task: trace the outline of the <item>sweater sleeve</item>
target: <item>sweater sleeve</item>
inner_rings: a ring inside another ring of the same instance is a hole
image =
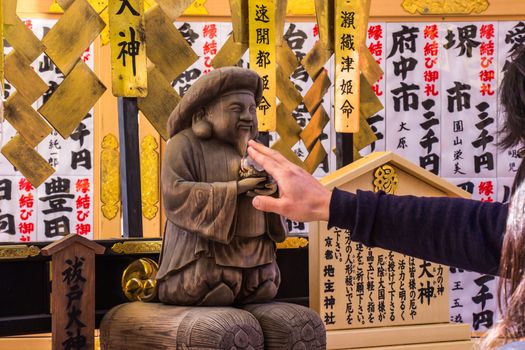
[[[498,270],[503,236],[505,229],[508,205],[499,203],[490,203],[458,198],[399,196],[389,195],[382,192],[359,191],[355,194],[334,189],[331,199],[328,227],[337,227],[351,230],[352,240],[370,247],[379,247],[442,264],[482,273],[496,275]]]

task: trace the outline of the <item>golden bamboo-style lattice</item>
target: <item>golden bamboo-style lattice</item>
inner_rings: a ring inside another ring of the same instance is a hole
[[[56,4],[65,12],[41,41],[26,27],[16,13],[16,0],[4,0],[3,13],[3,36],[14,49],[1,63],[0,74],[4,71],[5,77],[17,90],[5,103],[5,117],[18,132],[0,151],[36,188],[55,171],[34,148],[54,129],[64,138],[68,138],[107,88],[81,59],[82,52],[108,27],[108,0],[55,0]],[[327,155],[319,137],[329,121],[328,114],[321,103],[331,85],[330,77],[323,67],[332,56],[337,39],[334,35],[334,0],[315,0],[320,39],[300,63],[283,36],[286,12],[286,0],[275,0],[275,35],[273,39],[277,64],[275,70],[275,85],[278,102],[275,112],[276,131],[280,138],[272,145],[289,159],[312,173]],[[142,10],[145,35],[143,44],[146,48],[147,68],[140,83],[138,107],[163,138],[167,140],[166,121],[180,99],[170,83],[199,58],[173,23],[195,1],[189,0],[142,0],[146,10]],[[368,20],[369,0],[360,0],[364,22],[359,42],[359,51],[361,75],[360,84],[360,131],[356,136],[354,144],[355,152],[374,141],[375,137],[365,119],[383,108],[370,87],[383,74],[364,43],[364,33]],[[214,67],[235,65],[250,46],[249,6],[256,3],[248,0],[230,0],[233,32],[212,62]],[[37,111],[30,106],[49,89],[48,85],[31,69],[30,64],[42,53],[46,54],[64,75],[64,80]],[[303,96],[290,81],[290,76],[301,64],[313,81],[312,87]],[[312,117],[303,130],[291,114],[302,102]],[[302,162],[291,148],[301,140],[308,151],[306,159]],[[114,93],[125,96],[125,89],[113,88]]]
[[[80,58],[84,51],[101,32],[105,24],[98,14],[86,0],[58,0],[59,5],[64,9],[64,14],[56,24],[41,41],[28,29],[16,13],[16,0],[4,0],[4,37],[14,49],[5,58],[5,78],[18,90],[8,98],[5,104],[5,117],[17,131],[17,135],[4,145],[1,152],[36,188],[55,171],[39,153],[34,149],[52,130],[42,117],[64,138],[68,138],[106,89],[89,67]],[[42,53],[46,54],[64,75],[64,79],[47,101],[36,111],[30,106],[49,89],[47,85],[31,68],[30,64]]]
[[[5,68],[5,78],[18,90],[5,101],[5,117],[17,131],[17,135],[4,145],[1,152],[36,188],[55,172],[54,170],[34,148],[52,131],[51,125],[63,138],[68,138],[106,89],[94,73],[81,59],[82,53],[103,30],[107,30],[108,0],[56,0],[56,4],[63,10],[63,15],[42,40],[38,39],[16,14],[16,0],[5,0],[2,8],[3,36],[14,49],[1,62],[0,74]],[[147,75],[148,90],[146,96],[138,99],[138,105],[140,109],[164,139],[168,137],[165,125],[170,113],[181,99],[171,86],[171,82],[198,58],[173,23],[193,1],[157,0],[156,4],[146,0],[148,8],[144,15],[148,64]],[[49,89],[48,85],[34,72],[30,65],[42,53],[46,54],[64,75],[64,80],[37,111],[30,106]]]

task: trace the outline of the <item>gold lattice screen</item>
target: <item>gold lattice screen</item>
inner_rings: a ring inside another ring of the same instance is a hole
[[[119,96],[138,97],[138,107],[163,138],[167,140],[166,121],[180,99],[170,83],[197,60],[198,56],[173,24],[194,1],[188,0],[56,0],[54,6],[63,10],[63,14],[53,28],[39,41],[16,14],[16,0],[3,0],[4,37],[14,49],[5,58],[0,73],[5,70],[5,78],[18,90],[4,103],[5,117],[17,131],[17,135],[4,145],[0,152],[36,187],[53,173],[55,169],[34,149],[54,128],[63,138],[68,138],[106,89],[97,76],[80,58],[84,50],[101,34],[112,41],[113,93]],[[364,44],[364,31],[368,22],[369,0],[361,0],[355,8],[342,1],[347,6],[340,10],[333,1],[315,0],[315,7],[320,39],[300,62],[283,38],[283,31],[287,5],[285,0],[230,0],[233,32],[212,61],[214,67],[235,65],[249,48],[251,67],[259,72],[267,84],[259,111],[263,131],[276,131],[280,138],[272,146],[293,162],[313,173],[329,152],[321,145],[320,134],[329,121],[328,114],[321,102],[326,97],[332,83],[327,70],[323,68],[336,51],[336,60],[340,59],[345,35],[354,35],[354,60],[359,63],[351,74],[342,79],[352,79],[357,98],[358,124],[360,128],[354,147],[357,151],[374,140],[374,135],[365,119],[382,107],[371,88],[382,72]],[[37,111],[30,106],[49,89],[48,85],[31,69],[30,64],[42,53],[48,56],[64,75],[64,80]],[[289,77],[301,64],[313,81],[312,87],[302,95],[292,83]],[[304,104],[311,116],[310,122],[302,129],[291,115],[300,104]],[[351,12],[355,18],[356,32],[341,32],[341,14]],[[308,151],[308,155],[303,162],[290,148],[301,140]],[[335,72],[335,82],[341,82],[340,72]],[[343,113],[335,112],[335,120]],[[335,86],[335,91],[340,92],[341,86]],[[109,154],[114,148],[104,150]],[[128,13],[127,17],[117,18]]]

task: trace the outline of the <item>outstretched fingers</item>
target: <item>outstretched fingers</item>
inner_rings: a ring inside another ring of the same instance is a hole
[[[281,153],[277,151],[267,147],[260,143],[250,140],[248,145],[253,148],[260,153],[280,163],[284,161],[288,161],[286,159]]]
[[[279,214],[283,214],[283,209],[282,200],[280,199],[268,196],[257,196],[253,199],[252,203],[255,208],[261,211],[267,212],[271,212]]]
[[[272,158],[260,152],[254,147],[250,146],[248,149],[248,153],[252,159],[253,159],[259,164],[271,175],[276,179],[279,178],[282,172],[282,167],[279,162]]]

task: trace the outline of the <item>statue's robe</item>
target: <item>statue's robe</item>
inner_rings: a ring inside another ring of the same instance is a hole
[[[180,289],[192,289],[191,294],[206,293],[207,288],[195,292],[195,283],[206,283],[212,287],[216,281],[206,281],[207,276],[193,276],[203,270],[205,275],[212,273],[215,265],[222,270],[217,270],[216,276],[224,276],[229,271],[238,271],[237,277],[243,279],[242,270],[248,270],[270,264],[278,271],[275,261],[275,242],[284,241],[286,232],[282,218],[275,214],[264,213],[255,209],[251,203],[252,199],[244,194],[238,195],[237,186],[241,157],[233,146],[214,139],[203,140],[195,136],[191,129],[186,129],[171,138],[167,145],[162,170],[161,180],[164,206],[167,219],[160,266],[157,276],[162,293],[161,302],[190,304],[205,297],[204,295],[194,295],[187,301],[170,298],[169,294],[183,293]],[[186,270],[189,276],[179,278],[188,280],[190,274],[193,282],[185,281],[173,281],[171,287],[161,285]],[[243,285],[243,281],[232,283]],[[237,287],[235,293],[240,292]]]

